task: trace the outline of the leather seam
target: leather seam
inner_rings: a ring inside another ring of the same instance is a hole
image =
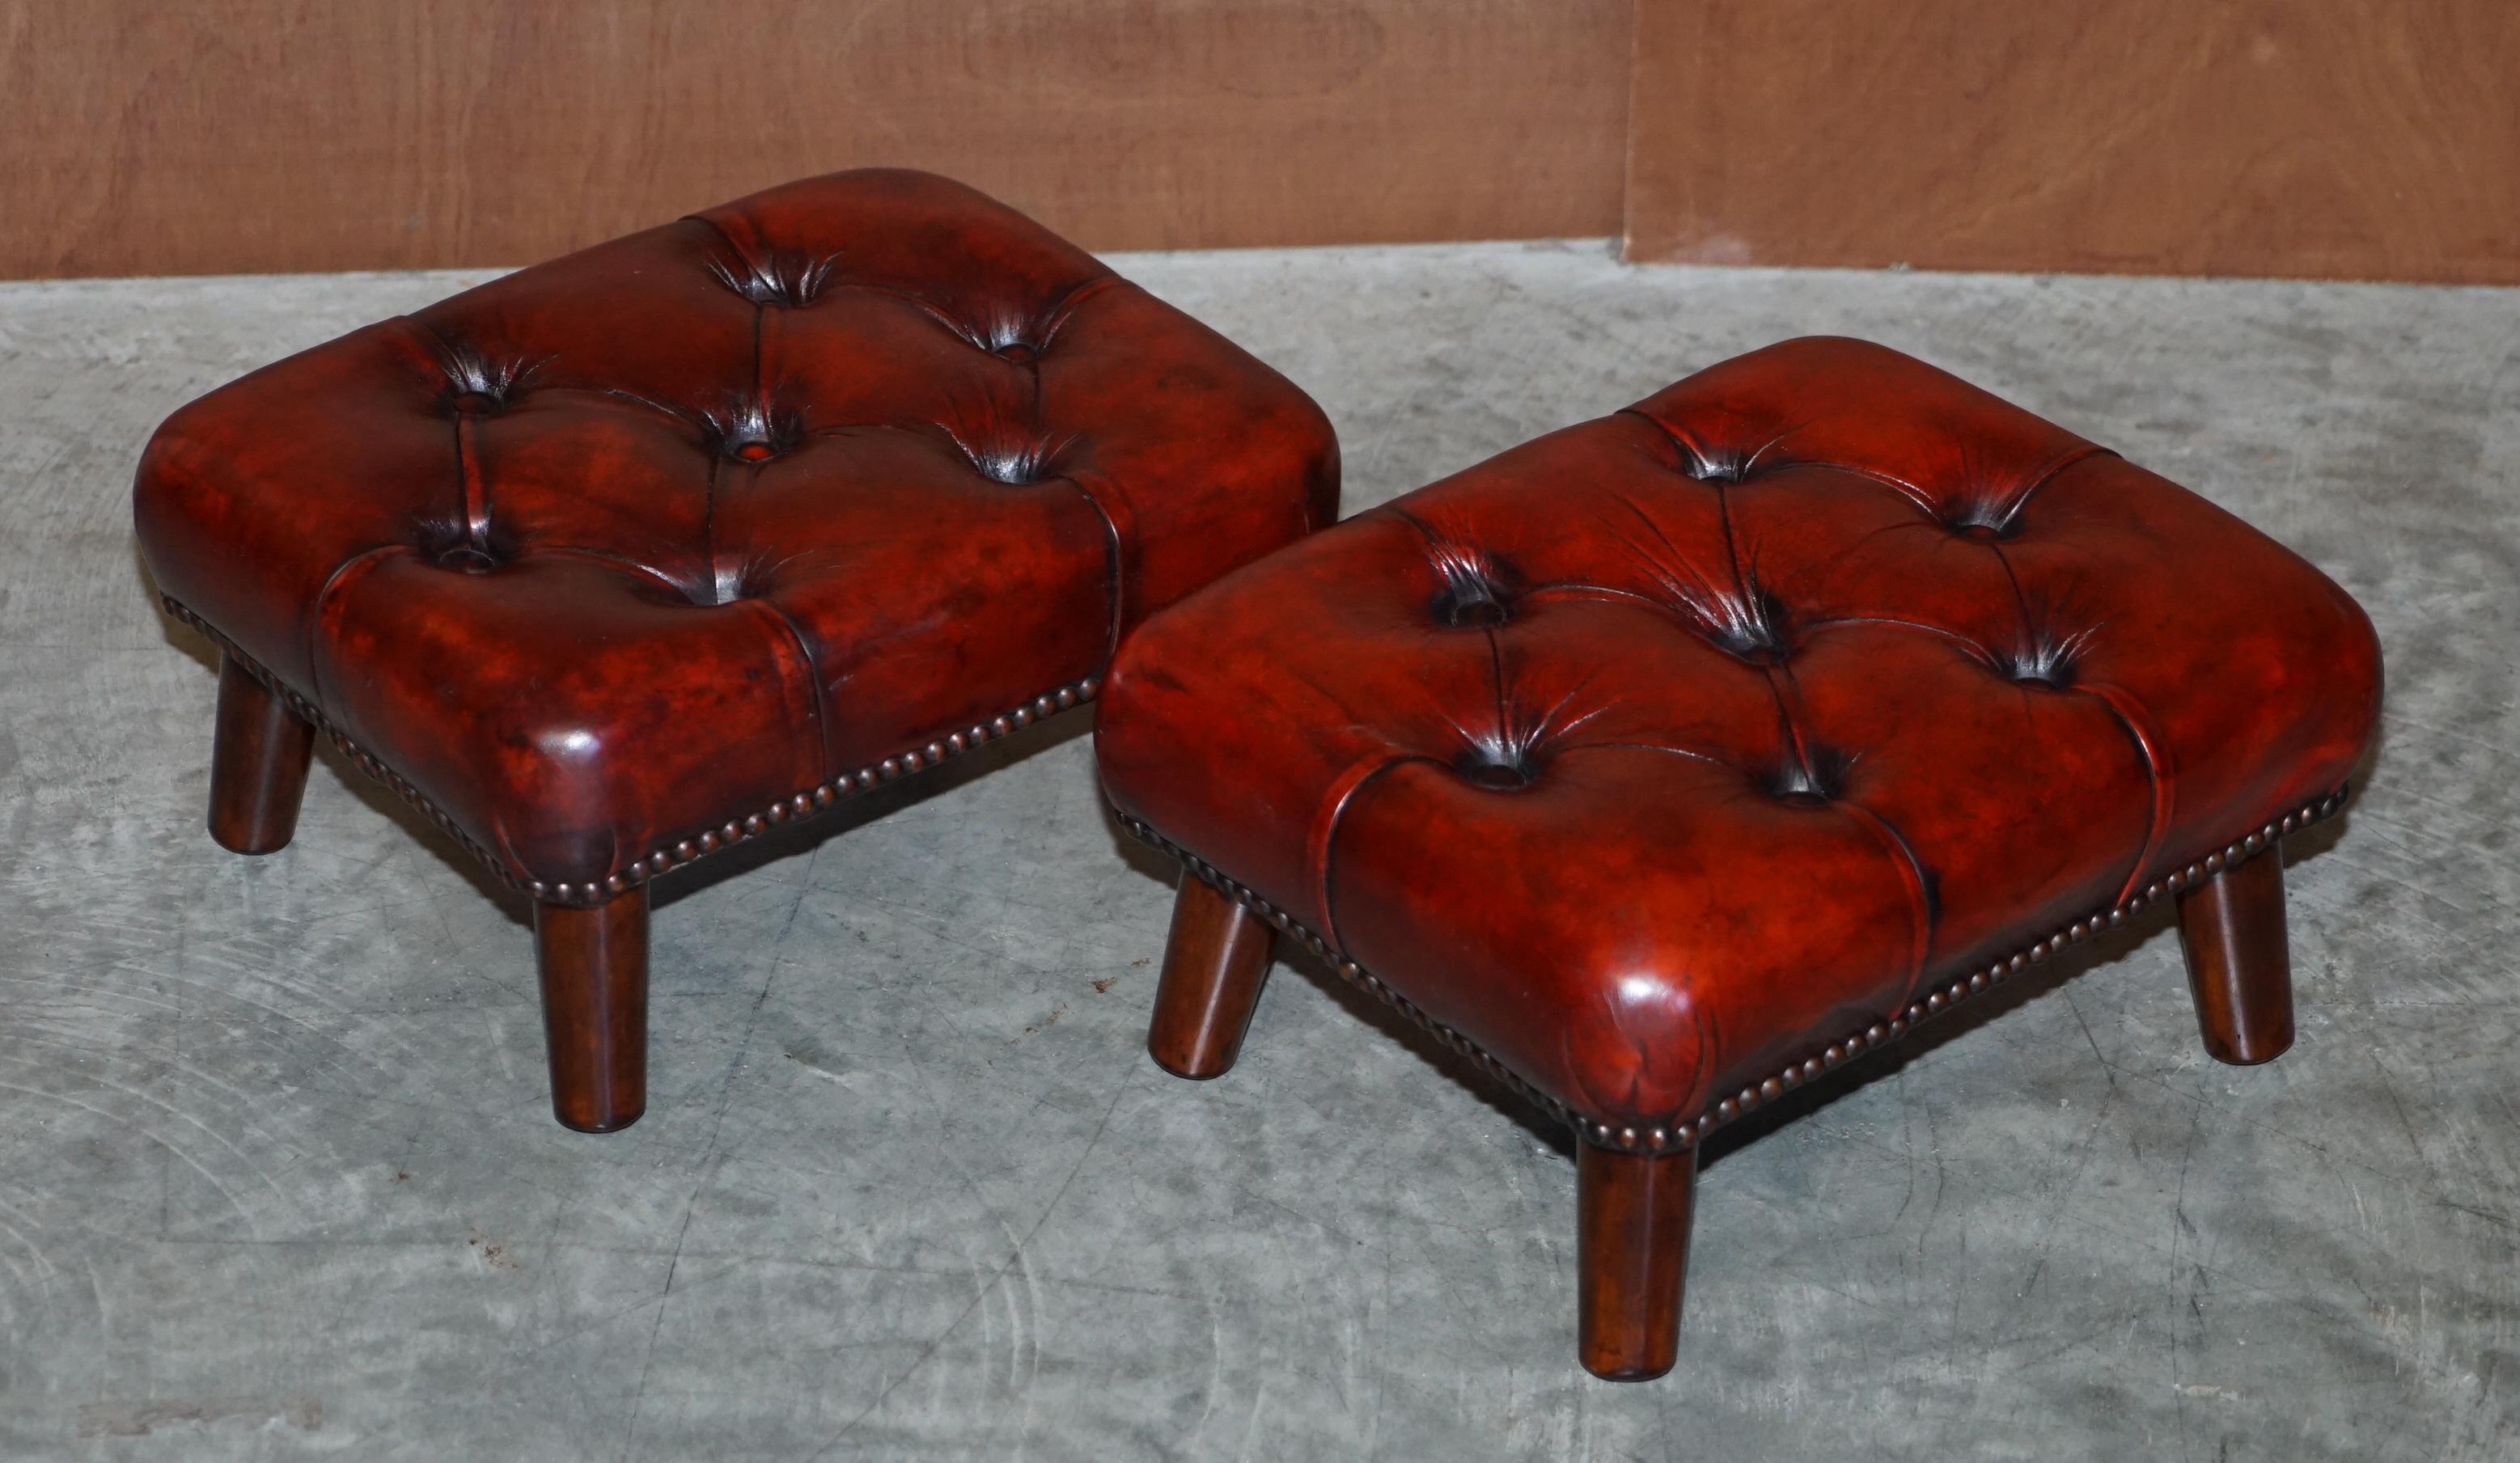
[[[832,775],[832,730],[825,685],[814,648],[803,627],[775,603],[764,598],[754,597],[737,602],[749,605],[758,605],[783,631],[795,647],[806,687],[806,699],[816,722],[818,782],[828,780]]]
[[[320,651],[327,604],[345,579],[356,570],[362,570],[370,561],[392,553],[406,551],[409,545],[387,544],[374,547],[345,558],[329,573],[313,599],[307,619],[305,653],[310,683],[320,695],[322,672]],[[183,616],[198,625],[202,623],[187,612]],[[261,678],[276,683],[276,677],[266,675]],[[175,602],[168,597],[166,602],[171,606]]]
[[[1124,535],[1119,520],[1101,497],[1072,474],[1061,472],[1038,481],[1063,483],[1087,502],[1102,525],[1106,559],[1106,634],[1104,640],[1104,659],[1116,654],[1131,605],[1127,582],[1127,568],[1134,561],[1128,551],[1134,541],[1136,520],[1133,504],[1129,510],[1130,531]]]
[[[1434,764],[1435,760],[1427,756],[1387,750],[1372,757],[1361,759],[1331,786],[1335,796],[1328,799],[1317,841],[1319,852],[1315,882],[1323,928],[1333,950],[1345,953],[1345,945],[1338,932],[1333,897],[1333,876],[1337,834],[1349,810],[1367,786],[1400,766],[1416,763]]]
[[[2101,702],[2119,723],[2143,763],[2152,794],[2145,838],[2120,888],[2120,900],[2129,897],[2141,880],[2168,829],[2176,798],[2176,770],[2165,766],[2149,728],[2148,710],[2133,693],[2112,683],[2092,683],[2071,688]]]

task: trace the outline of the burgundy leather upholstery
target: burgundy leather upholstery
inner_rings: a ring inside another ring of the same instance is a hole
[[[137,476],[139,541],[158,586],[433,803],[509,876],[543,897],[581,903],[784,814],[827,802],[863,768],[916,766],[1063,687],[1086,694],[1125,629],[1155,608],[1332,518],[1337,456],[1327,420],[1302,392],[1227,341],[1017,214],[957,184],[914,172],[864,171],[798,182],[518,273],[265,368],[184,408],[156,434]]]
[[[1404,998],[1590,1123],[1658,1130],[1925,998],[1927,985],[2128,901],[2155,879],[2338,789],[2374,728],[2381,669],[2369,622],[2339,588],[2281,547],[2194,494],[1925,365],[1861,341],[1805,338],[1718,365],[1622,413],[1553,433],[1318,535],[1191,597],[1135,632],[1111,671],[1097,715],[1102,773],[1116,808],[1283,911]]]

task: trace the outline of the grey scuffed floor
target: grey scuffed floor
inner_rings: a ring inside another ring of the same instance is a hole
[[[1163,1078],[1139,1045],[1170,891],[1102,816],[1080,726],[1054,731],[820,842],[793,840],[666,887],[655,915],[654,1106],[626,1135],[570,1136],[548,1118],[524,910],[326,750],[293,847],[260,862],[219,853],[201,829],[213,680],[203,646],[156,615],[127,532],[129,470],[151,426],[177,403],[257,363],[457,288],[465,275],[0,286],[0,1456],[154,1459],[1283,1458],[2477,1460],[2520,1456],[2520,1113],[2515,660],[2520,598],[2520,291],[1624,268],[1588,244],[1150,256],[1122,266],[1277,364],[1327,403],[1346,441],[1351,510],[1773,338],[1822,330],[1878,337],[1977,379],[2213,496],[2302,550],[2371,608],[2390,657],[2385,735],[2350,817],[2302,842],[2290,871],[2303,1040],[2272,1068],[2224,1070],[2201,1058],[2171,936],[2155,921],[1887,1064],[1867,1064],[1715,1151],[1703,1176],[1680,1369],[1649,1386],[1597,1384],[1571,1361],[1571,1168],[1562,1143],[1303,970],[1279,972],[1236,1074],[1201,1086]]]

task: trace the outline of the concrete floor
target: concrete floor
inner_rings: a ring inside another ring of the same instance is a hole
[[[2201,1058],[2173,940],[2156,921],[1903,1055],[1854,1070],[1717,1146],[1703,1175],[1680,1368],[1654,1385],[1598,1384],[1572,1362],[1572,1177],[1565,1142],[1307,971],[1280,969],[1238,1073],[1209,1086],[1165,1079],[1140,1048],[1170,890],[1101,815],[1081,725],[1060,726],[821,839],[784,842],[665,885],[655,915],[654,1104],[628,1134],[575,1137],[548,1118],[525,909],[327,749],[292,848],[260,862],[221,854],[202,832],[212,678],[202,644],[159,621],[129,542],[129,472],[148,430],[176,403],[260,362],[477,279],[460,274],[0,286],[0,1457],[151,1459],[1268,1458],[2482,1460],[2520,1457],[2520,1119],[2511,1097],[2519,1018],[2520,291],[1621,267],[1589,244],[1136,256],[1121,267],[1271,359],[1328,406],[1346,444],[1352,510],[1781,335],[1844,331],[1920,353],[2200,489],[2300,549],[2369,606],[2390,657],[2384,739],[2351,814],[2298,848],[2290,873],[2302,1042],[2272,1068],[2226,1070]]]

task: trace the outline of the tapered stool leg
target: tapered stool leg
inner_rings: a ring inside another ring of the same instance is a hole
[[[2182,945],[2201,1031],[2209,1054],[2226,1064],[2252,1065],[2270,1061],[2293,1044],[2294,1028],[2280,852],[2272,847],[2182,893],[2178,905]]]
[[[1159,1066],[1179,1077],[1201,1080],[1219,1077],[1233,1066],[1266,978],[1274,932],[1262,919],[1201,879],[1185,871],[1175,906],[1149,1031],[1148,1049]]]
[[[647,1026],[649,896],[644,885],[594,909],[537,904],[535,923],[554,1109],[562,1126],[584,1132],[610,1132],[629,1127],[644,1114]]]
[[[275,852],[289,844],[298,817],[311,757],[314,727],[290,710],[284,699],[246,669],[233,655],[223,659],[212,754],[208,828],[215,842],[234,852],[258,855]]]
[[[1657,1155],[1624,1153],[1578,1141],[1578,1208],[1579,1357],[1588,1371],[1609,1381],[1643,1381],[1663,1375],[1675,1362],[1692,1209],[1696,1162],[1694,1150]]]

